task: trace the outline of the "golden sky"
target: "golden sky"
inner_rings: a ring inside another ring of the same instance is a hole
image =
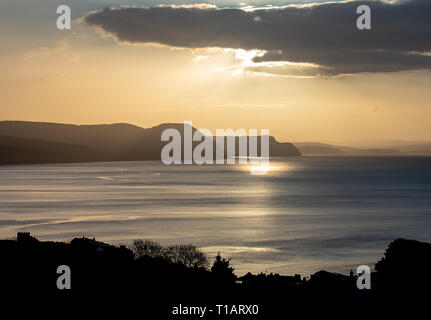
[[[74,14],[72,30],[55,30],[55,1],[48,1],[53,12],[41,21],[34,21],[28,12],[21,19],[19,27],[15,28],[16,20],[3,20],[5,33],[0,36],[0,106],[0,120],[21,120],[87,124],[125,122],[147,127],[166,122],[193,121],[194,127],[214,130],[218,128],[267,128],[281,141],[313,141],[350,144],[396,140],[431,141],[430,121],[431,117],[431,70],[412,70],[393,72],[358,73],[351,75],[290,76],[255,72],[248,70],[253,52],[241,49],[215,48],[173,48],[165,45],[143,44],[120,44],[117,40],[82,22],[81,18],[85,13],[100,8],[84,7]],[[17,8],[2,7],[3,15],[7,9],[19,14]]]

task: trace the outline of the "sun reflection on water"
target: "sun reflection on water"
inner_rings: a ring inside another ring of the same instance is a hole
[[[250,172],[251,175],[260,175],[275,174],[283,172],[289,171],[292,169],[290,165],[286,163],[269,161],[271,162],[265,163],[259,163],[255,164],[251,163],[242,165],[239,166],[241,171],[246,171]]]

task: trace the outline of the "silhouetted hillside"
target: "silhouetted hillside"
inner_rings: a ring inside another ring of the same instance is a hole
[[[307,154],[312,155],[385,155],[398,154],[402,153],[398,149],[394,148],[358,148],[343,146],[337,146],[329,144],[321,143],[308,142],[304,143],[293,143],[299,149],[302,154],[307,155]]]
[[[44,163],[67,162],[116,161],[160,160],[161,149],[167,142],[161,142],[161,133],[168,128],[175,128],[183,134],[183,124],[163,124],[147,129],[128,124],[92,125],[78,125],[17,121],[1,121],[0,126],[0,164]],[[300,152],[290,143],[279,143],[271,136],[270,143],[270,156],[299,156]],[[192,144],[197,145],[199,141]]]
[[[299,149],[301,153],[305,155],[309,154],[314,155],[331,155],[346,154],[346,152],[335,146],[333,146],[328,144],[314,143],[295,143],[295,146]]]
[[[431,143],[421,143],[423,144],[418,144],[404,145],[392,147],[399,150],[404,153],[415,154],[419,154],[430,155],[431,153]]]
[[[42,163],[76,162],[79,161],[97,161],[102,159],[94,149],[86,146],[52,141],[44,140],[18,138],[0,135],[0,164],[19,164]]]
[[[88,238],[76,238],[69,242],[42,242],[26,233],[19,233],[16,240],[0,240],[0,272],[1,290],[9,297],[19,297],[19,302],[38,301],[53,301],[80,306],[86,300],[96,312],[104,312],[117,307],[123,311],[139,304],[139,310],[145,310],[146,319],[171,319],[173,306],[183,305],[215,307],[215,304],[258,304],[259,314],[251,319],[278,319],[288,311],[289,315],[328,312],[332,314],[350,312],[360,306],[361,313],[380,310],[387,315],[401,307],[424,307],[429,297],[431,244],[410,240],[397,239],[390,244],[383,257],[376,265],[376,272],[372,274],[372,289],[357,289],[357,275],[345,275],[320,270],[307,279],[300,276],[284,276],[277,274],[247,274],[239,278],[235,275],[230,260],[217,256],[209,269],[208,258],[197,248],[190,244],[164,247],[152,241],[137,240],[129,247],[111,245]],[[68,266],[71,271],[71,288],[59,290],[57,286],[57,268],[60,264]],[[220,315],[208,313],[205,318],[220,319]],[[106,303],[112,301],[113,305]]]

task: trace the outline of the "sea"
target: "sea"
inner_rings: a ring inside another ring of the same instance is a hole
[[[108,243],[130,245],[134,239],[151,239],[163,245],[190,243],[200,248],[212,259],[219,252],[231,261],[237,275],[265,272],[286,275],[300,274],[305,277],[322,269],[333,272],[347,273],[361,264],[372,267],[383,255],[390,242],[399,237],[431,242],[431,157],[423,156],[304,156],[271,159],[268,173],[260,175],[251,174],[250,165],[165,165],[158,161],[51,164],[0,166],[0,239],[13,239],[17,232],[29,232],[40,240],[69,241],[74,238],[84,236]]]

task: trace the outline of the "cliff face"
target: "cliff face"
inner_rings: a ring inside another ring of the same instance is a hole
[[[295,147],[292,143],[286,142],[278,142],[274,137],[270,137],[270,155],[274,157],[277,156],[281,156],[279,157],[286,156],[301,156],[301,153],[299,149]]]
[[[161,133],[168,128],[174,128],[182,133],[184,124],[163,124],[147,129],[128,124],[86,125],[76,125],[36,122],[14,121],[1,121],[0,126],[0,164],[49,163],[73,162],[108,161],[123,161],[160,160],[161,149],[167,143],[160,141]],[[270,156],[299,156],[300,152],[291,143],[279,143],[271,136],[270,141]]]

